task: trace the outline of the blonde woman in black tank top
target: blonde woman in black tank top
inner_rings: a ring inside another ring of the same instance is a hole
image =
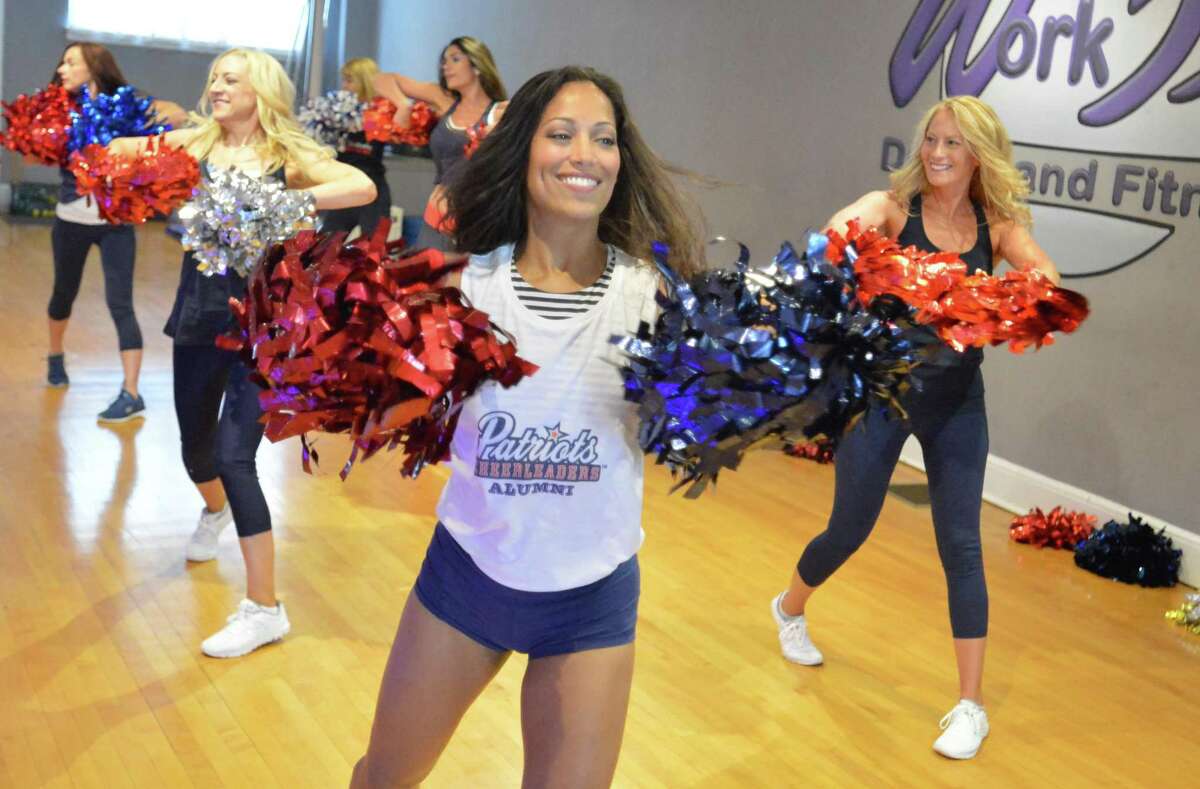
[[[890,477],[908,434],[921,440],[927,468],[939,554],[947,580],[951,622],[959,677],[959,702],[941,721],[943,732],[934,743],[934,750],[948,758],[973,758],[989,729],[981,691],[987,624],[987,596],[979,538],[979,517],[988,443],[979,351],[957,354],[946,347],[915,373],[922,388],[908,397],[909,421],[886,420],[874,412],[847,436],[837,453],[835,498],[828,527],[808,544],[787,589],[771,603],[784,656],[796,664],[819,665],[824,659],[808,635],[805,613],[810,595],[866,540],[881,510]],[[834,215],[826,225],[843,233],[852,218],[927,251],[943,250],[960,254],[969,267],[991,273],[994,261],[1006,260],[1017,269],[1038,269],[1057,284],[1057,268],[1030,235],[1026,180],[1013,166],[1011,142],[991,108],[973,97],[953,97],[932,107],[918,125],[913,157],[892,176],[891,190],[870,192]],[[917,333],[914,341],[939,342],[934,335]]]
[[[191,562],[215,560],[220,532],[233,520],[246,570],[246,594],[222,628],[200,645],[205,655],[220,658],[239,657],[285,636],[291,628],[284,605],[276,597],[271,515],[257,476],[255,455],[263,434],[257,387],[237,354],[215,347],[216,338],[233,324],[228,297],[245,295],[245,281],[234,272],[208,277],[198,275],[191,254],[184,256],[179,286],[165,332],[173,338],[173,370],[176,416],[179,423],[183,464],[205,505],[185,553]],[[202,163],[205,174],[214,169],[237,170],[250,177],[281,179],[288,188],[309,192],[317,209],[336,209],[369,204],[377,195],[371,179],[361,171],[333,159],[332,152],[309,139],[291,114],[296,92],[281,65],[272,56],[258,50],[232,49],[216,57],[210,66],[200,113],[191,117],[195,125],[166,133],[166,144],[184,149]],[[144,150],[145,138],[122,138],[108,146],[115,152],[129,156]]]

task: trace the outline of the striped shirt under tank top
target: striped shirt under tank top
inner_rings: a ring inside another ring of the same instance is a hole
[[[583,290],[571,293],[551,293],[539,290],[529,285],[519,273],[515,261],[511,264],[510,271],[513,289],[522,305],[543,318],[552,319],[563,319],[586,312],[598,303],[607,289],[613,273],[615,262],[615,247],[609,246],[608,257],[604,271],[594,283]]]

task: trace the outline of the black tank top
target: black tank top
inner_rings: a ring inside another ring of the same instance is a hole
[[[914,371],[921,377],[936,375],[938,370],[943,368],[965,366],[978,366],[983,361],[982,349],[972,348],[960,354],[940,340],[931,328],[920,326],[908,332],[909,338],[916,346],[927,346],[935,344],[941,346],[924,354],[925,362]],[[973,200],[972,205],[977,221],[977,238],[973,247],[959,256],[967,266],[968,273],[980,271],[989,275],[993,273],[993,254],[988,223],[983,207]],[[914,246],[925,252],[942,252],[928,237],[923,226],[922,209],[922,195],[918,193],[911,198],[909,216],[898,238],[901,247]]]
[[[969,274],[979,269],[989,275],[993,273],[993,255],[988,223],[983,208],[979,203],[972,201],[972,205],[977,221],[977,238],[974,246],[966,252],[958,255],[968,267]],[[922,196],[918,193],[911,198],[909,216],[897,239],[902,246],[914,246],[925,252],[942,252],[927,236],[923,225],[922,212]]]

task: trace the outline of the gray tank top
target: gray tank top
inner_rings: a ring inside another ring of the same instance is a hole
[[[458,104],[457,100],[440,120],[430,135],[429,149],[435,165],[435,184],[446,183],[451,171],[465,159],[465,147],[469,140],[467,130],[461,130],[450,126],[450,119]],[[480,118],[469,128],[478,129],[484,126],[496,103],[494,100],[488,106]]]

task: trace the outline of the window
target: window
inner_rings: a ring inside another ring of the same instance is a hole
[[[311,0],[68,0],[67,30],[69,37],[112,43],[217,52],[236,45],[276,52],[292,52],[307,33]]]

